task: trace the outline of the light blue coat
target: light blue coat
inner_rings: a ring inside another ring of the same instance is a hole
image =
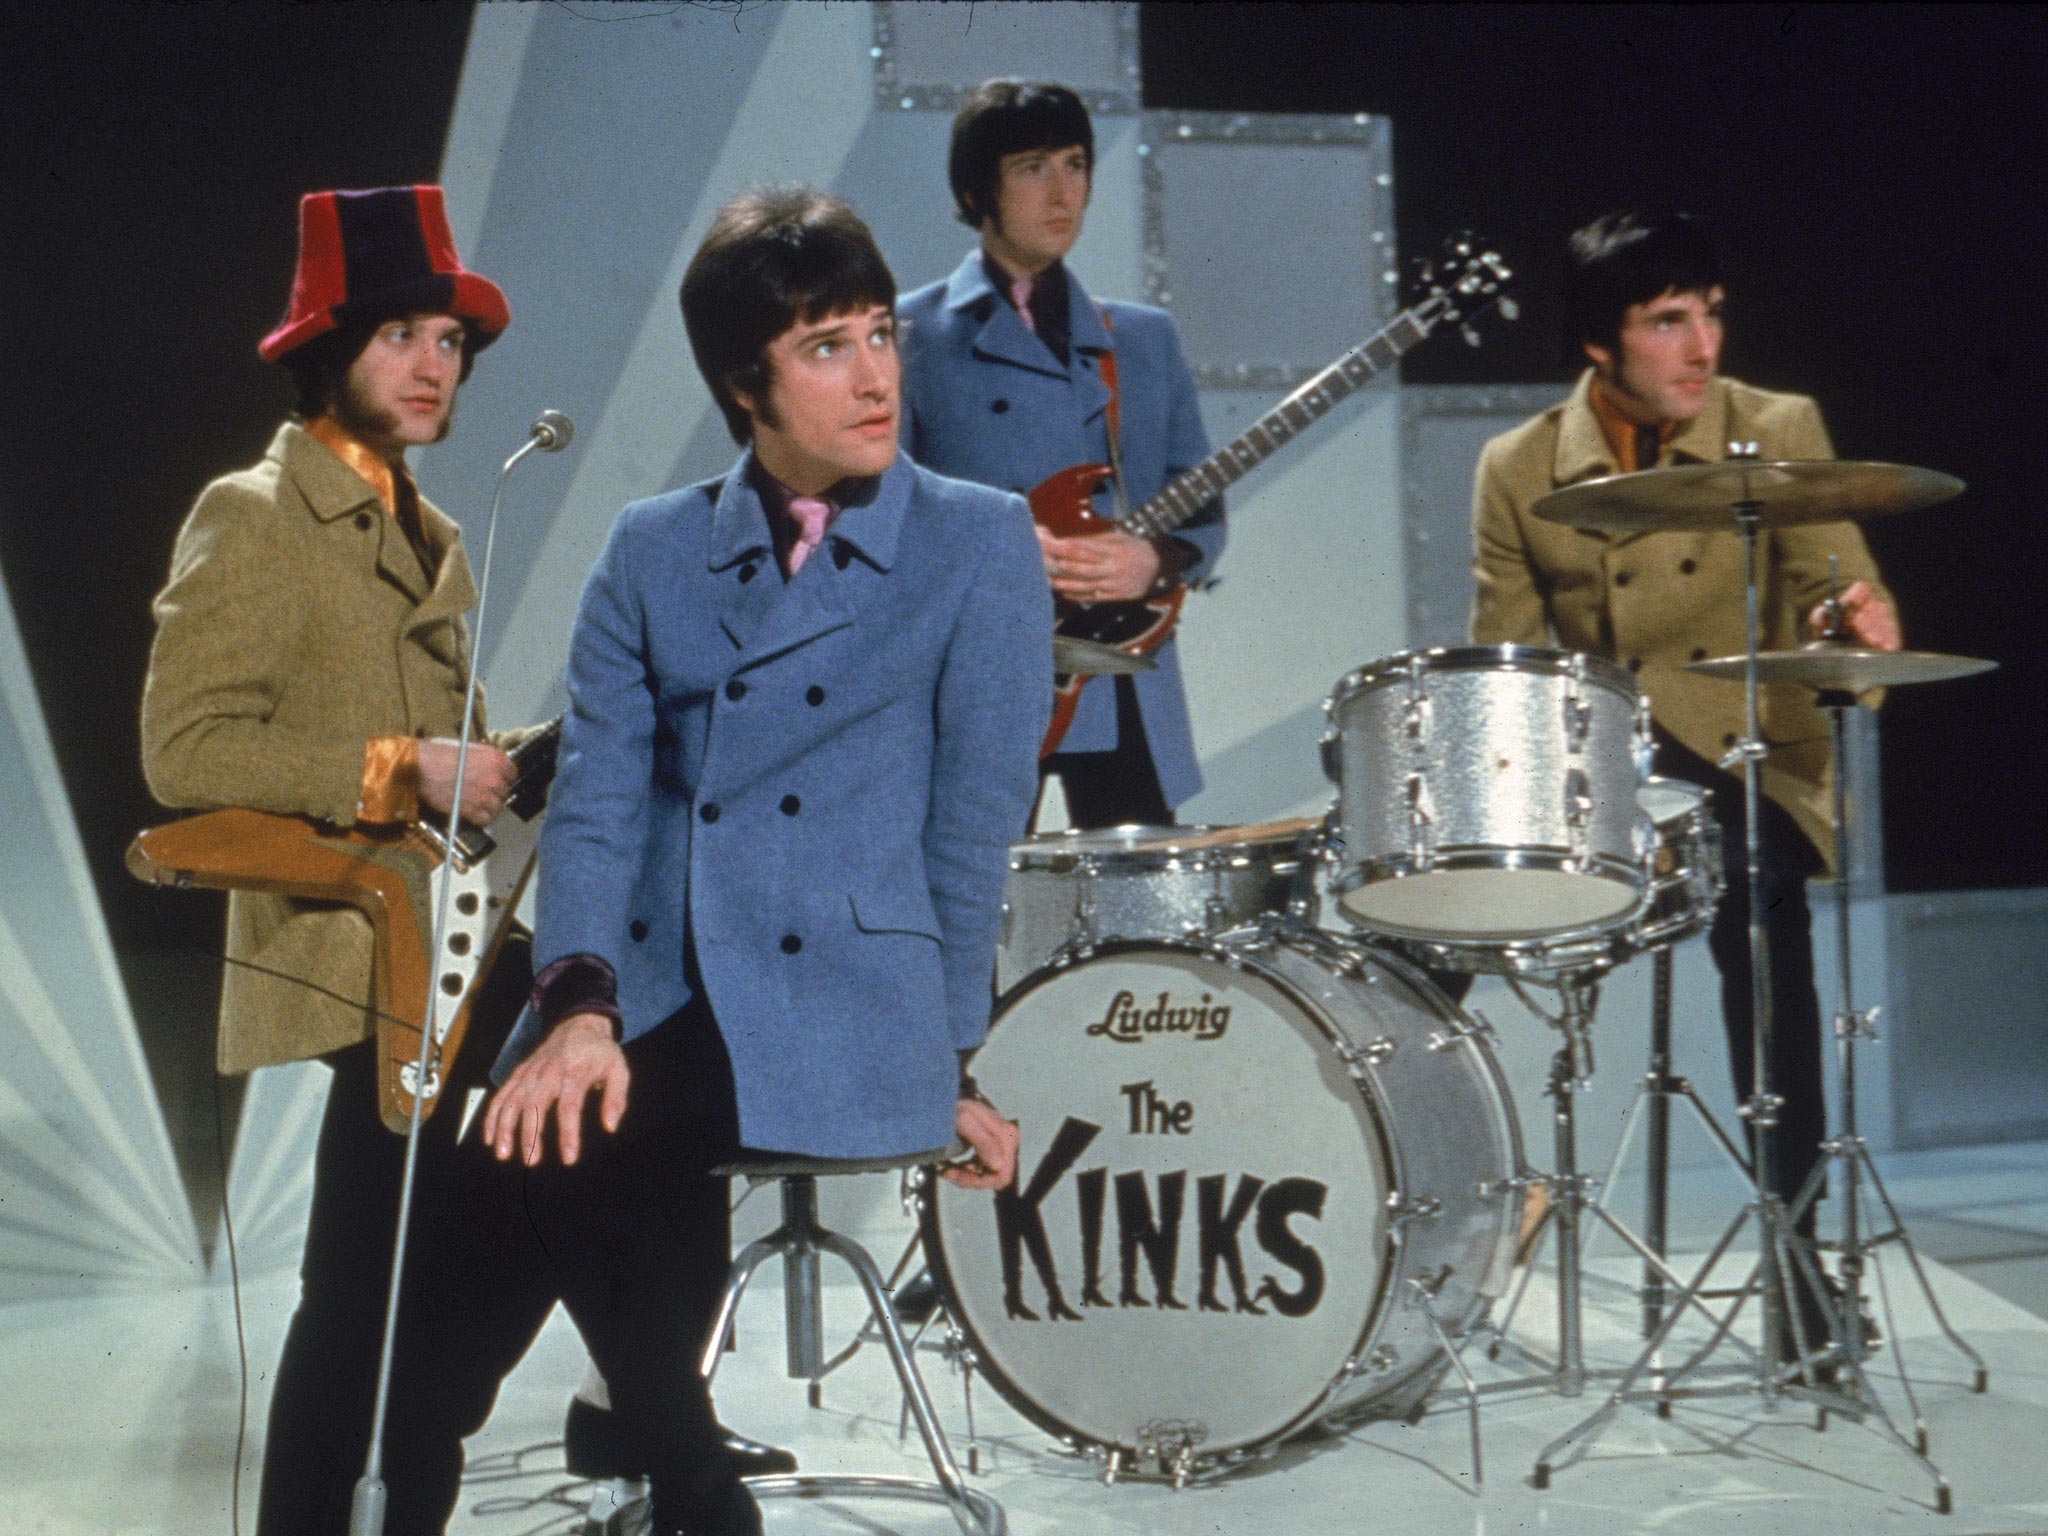
[[[572,639],[560,765],[540,846],[536,964],[590,952],[615,967],[626,1039],[650,1030],[688,999],[683,960],[687,934],[734,1070],[742,1140],[751,1147],[835,1156],[898,1154],[952,1141],[958,1051],[978,1045],[986,1028],[1008,845],[1022,833],[1036,786],[1035,753],[1049,712],[1051,603],[1025,507],[1013,498],[931,474],[899,455],[867,503],[843,507],[819,548],[785,586],[746,455],[725,478],[627,506],[586,586]],[[506,1048],[507,1069],[539,1039],[530,1015]]]
[[[946,279],[919,289],[899,301],[907,450],[919,462],[949,475],[1023,493],[1070,464],[1109,462],[1106,410],[1110,393],[1100,377],[1099,358],[1113,348],[1117,361],[1122,450],[1129,502],[1139,505],[1209,452],[1194,385],[1170,317],[1155,307],[1102,300],[1111,323],[1069,272],[1070,363],[1063,367],[990,283],[978,248]],[[1135,677],[1137,699],[1164,797],[1170,806],[1184,802],[1201,786],[1175,644],[1170,640],[1156,654],[1158,669]],[[1104,751],[1117,745],[1113,689],[1099,678],[1085,686],[1063,750]],[[1202,582],[1222,550],[1225,531],[1219,510],[1176,530],[1201,554],[1187,580]],[[1098,498],[1098,511],[1112,514],[1107,493]]]

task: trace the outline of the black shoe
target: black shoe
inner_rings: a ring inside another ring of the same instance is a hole
[[[937,1289],[928,1272],[920,1274],[897,1289],[892,1295],[892,1308],[899,1322],[909,1327],[918,1327],[928,1322],[938,1309],[939,1301]]]
[[[645,1472],[627,1467],[629,1461],[612,1411],[590,1403],[580,1397],[572,1397],[564,1422],[564,1449],[566,1468],[570,1476],[591,1480],[641,1477]],[[795,1455],[786,1450],[727,1433],[724,1444],[735,1476],[746,1477],[794,1473],[798,1465]]]

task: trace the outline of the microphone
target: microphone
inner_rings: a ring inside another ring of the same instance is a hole
[[[548,409],[541,411],[529,434],[541,452],[556,452],[569,444],[574,436],[574,426],[570,419],[557,410]]]

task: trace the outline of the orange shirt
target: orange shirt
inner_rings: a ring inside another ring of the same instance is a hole
[[[1638,464],[1637,437],[1640,424],[1625,414],[1603,382],[1596,375],[1588,392],[1588,401],[1614,456],[1619,472],[1628,473],[1655,467],[1655,460],[1650,464]],[[1662,422],[1656,425],[1660,459],[1664,448],[1677,433],[1678,423]]]
[[[361,822],[396,823],[416,820],[419,813],[418,741],[413,736],[381,736],[367,739],[356,816]],[[362,478],[375,494],[387,515],[399,524],[418,554],[420,540],[398,515],[404,495],[416,501],[417,493],[403,464],[393,465],[325,414],[306,423],[307,432]]]

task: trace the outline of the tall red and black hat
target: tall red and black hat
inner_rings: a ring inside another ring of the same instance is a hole
[[[405,187],[307,193],[300,201],[298,263],[286,317],[258,346],[261,357],[273,362],[304,344],[353,320],[419,312],[446,313],[466,322],[480,351],[509,324],[509,304],[496,283],[461,266],[447,218],[442,188],[431,185]]]

